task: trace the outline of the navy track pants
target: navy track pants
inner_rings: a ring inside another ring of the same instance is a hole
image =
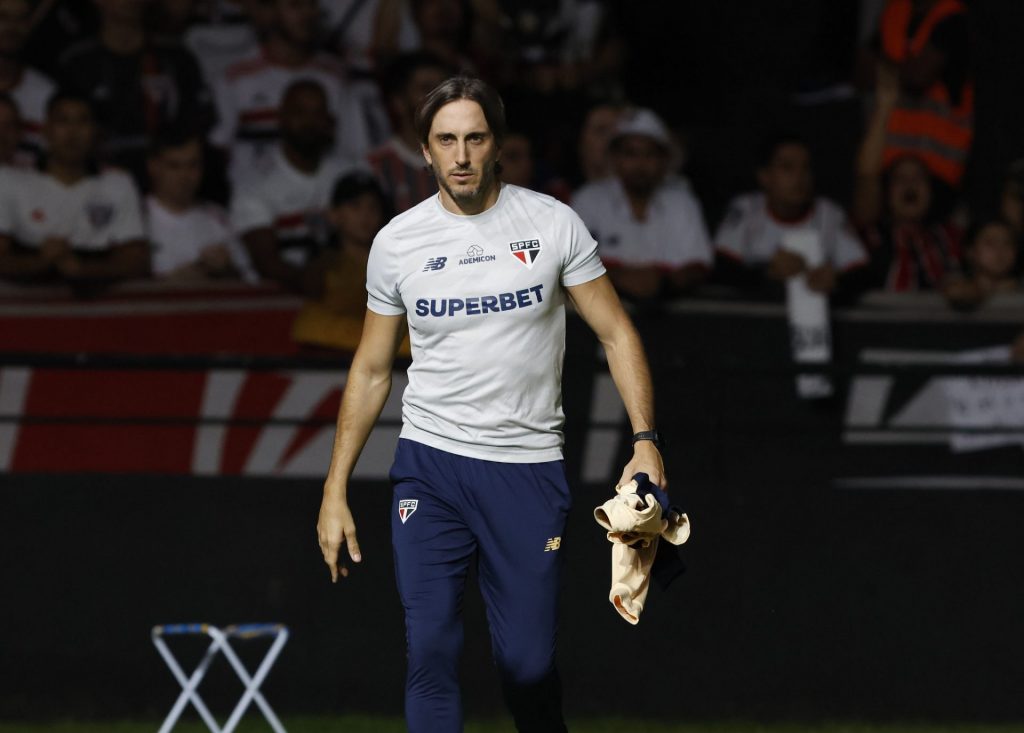
[[[463,642],[462,605],[465,582],[471,561],[477,560],[480,588],[486,607],[494,655],[506,698],[519,731],[541,733],[566,731],[561,712],[561,693],[555,665],[561,545],[571,501],[562,461],[527,464],[504,463],[464,457],[401,438],[390,475],[393,487],[392,534],[398,591],[405,610],[408,652],[406,718],[410,733],[457,733],[462,731],[462,706],[457,673]]]

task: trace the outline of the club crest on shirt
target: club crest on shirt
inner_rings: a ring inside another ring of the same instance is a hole
[[[91,226],[95,229],[101,229],[107,226],[111,222],[114,212],[113,204],[100,202],[101,203],[90,203],[86,205],[86,213]]]
[[[398,511],[399,517],[403,525],[416,510],[418,505],[418,500],[414,499],[399,500]]]
[[[541,243],[535,239],[508,243],[510,252],[519,262],[531,270],[533,265],[537,259],[541,250]]]

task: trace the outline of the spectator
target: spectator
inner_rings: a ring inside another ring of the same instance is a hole
[[[18,147],[21,140],[21,123],[19,111],[17,105],[9,95],[0,92],[0,167],[18,164]]]
[[[245,59],[258,55],[261,44],[267,37],[273,22],[273,6],[264,0],[222,0],[211,8],[199,21],[192,24],[184,33],[184,42],[197,58],[209,85],[214,88],[229,67]]]
[[[47,158],[43,170],[0,168],[0,277],[27,282],[61,277],[80,293],[90,293],[95,287],[114,281],[146,276],[149,269],[148,249],[145,245],[138,193],[129,175],[114,169],[96,173],[93,161],[96,125],[89,99],[70,92],[58,92],[49,102],[44,130]]]
[[[578,152],[581,177],[583,184],[602,179],[611,174],[611,158],[608,146],[614,134],[619,120],[623,113],[623,107],[612,103],[600,102],[591,107],[586,114],[579,137]]]
[[[698,203],[685,187],[666,180],[669,168],[671,139],[663,122],[649,109],[637,109],[625,114],[620,120],[610,144],[613,176],[586,185],[573,196],[572,204],[599,243],[599,253],[613,283],[624,296],[643,301],[688,291],[705,279],[712,259],[705,223]]]
[[[336,236],[337,250],[328,255],[323,299],[306,303],[298,315],[293,328],[293,339],[305,345],[354,353],[359,342],[366,310],[366,294],[365,287],[367,263],[371,246],[378,231],[390,218],[391,212],[386,195],[373,176],[365,172],[352,172],[339,179],[334,186],[327,218]],[[400,352],[405,356],[410,355],[407,337]]]
[[[29,31],[29,22],[32,8],[28,0],[0,0],[0,92],[8,95],[15,104],[22,128],[18,147],[17,162],[30,165],[37,163],[41,153],[41,134],[47,102],[55,89],[53,82],[47,76],[25,64],[23,54]]]
[[[1020,287],[1018,271],[1020,240],[1012,226],[1004,220],[994,219],[979,225],[967,239],[966,258],[967,277],[955,277],[945,285],[944,294],[953,307],[962,310],[972,310],[997,293],[1018,291]]]
[[[264,278],[278,283],[283,287],[315,298],[322,294],[325,263],[321,255],[327,242],[326,210],[330,202],[334,182],[352,166],[328,155],[333,145],[334,122],[329,111],[327,93],[315,80],[299,80],[291,84],[285,91],[281,106],[280,119],[281,140],[271,159],[271,165],[264,174],[237,189],[231,205],[231,220],[234,230],[240,234],[256,271]]]
[[[449,68],[464,74],[475,74],[477,69],[468,52],[473,34],[473,30],[468,3],[461,0],[411,0],[411,15],[419,41],[418,48],[437,57]],[[379,58],[385,62],[403,50],[402,45],[404,41],[403,4],[400,0],[381,0],[380,17],[376,51]]]
[[[132,172],[138,182],[144,182],[146,156],[150,140],[165,128],[185,129],[204,134],[213,122],[213,109],[210,96],[195,58],[183,46],[153,41],[148,35],[144,20],[148,0],[93,0],[100,14],[100,31],[98,37],[83,41],[71,47],[61,56],[59,77],[68,87],[91,97],[102,133],[101,158],[106,162],[121,166]]]
[[[716,261],[716,277],[721,282],[749,293],[767,292],[772,295],[782,290],[778,286],[793,277],[804,275],[809,289],[819,293],[832,294],[844,279],[842,290],[847,290],[846,280],[867,263],[866,254],[841,208],[828,199],[815,195],[810,152],[805,142],[797,136],[781,133],[770,138],[762,147],[757,170],[760,191],[741,195],[733,199],[715,235]],[[812,237],[821,251],[821,264],[811,265],[804,255],[795,252],[797,239]]]
[[[420,141],[414,125],[415,111],[421,99],[448,77],[448,71],[441,61],[430,54],[420,52],[399,56],[386,67],[381,81],[394,135],[384,144],[368,154],[368,164],[387,194],[392,199],[397,214],[402,212],[437,192],[436,179],[426,164],[420,148]]]
[[[372,146],[371,119],[379,120],[382,115],[369,110],[354,96],[345,79],[342,66],[332,57],[317,51],[319,10],[315,0],[270,0],[272,11],[272,21],[266,41],[259,53],[228,68],[215,87],[219,120],[210,140],[215,145],[230,151],[230,180],[235,183],[262,176],[273,166],[274,152],[280,134],[279,107],[284,89],[297,80],[308,79],[317,82],[328,94],[328,105],[337,127],[335,138],[341,155],[357,160],[363,159]]]
[[[501,180],[506,183],[527,188],[534,188],[534,161],[531,140],[521,132],[508,132],[502,144],[501,159]]]
[[[25,50],[25,57],[28,64],[40,70],[51,78],[55,78],[59,71],[60,49],[67,49],[86,39],[94,36],[99,28],[98,12],[93,3],[88,0],[33,0],[32,27],[30,38]]]
[[[894,66],[899,79],[900,97],[892,109],[887,122],[883,166],[889,166],[897,159],[914,154],[924,162],[929,172],[945,185],[956,188],[962,179],[973,136],[973,84],[970,72],[968,14],[966,5],[959,0],[889,0],[882,13],[876,47],[881,61]]]
[[[155,141],[149,154],[148,171],[152,190],[145,203],[147,234],[151,249],[153,275],[159,278],[181,280],[238,279],[248,269],[240,246],[230,229],[226,216],[222,209],[214,204],[198,201],[198,195],[204,168],[203,143],[196,135],[167,134]]]
[[[878,69],[875,107],[857,157],[857,172],[854,190],[853,221],[867,243],[870,260],[861,287],[896,292],[942,289],[949,277],[960,273],[960,233],[956,226],[942,221],[936,213],[933,181],[924,162],[915,156],[909,155],[895,160],[885,170],[882,163],[887,121],[899,98],[898,79],[892,70],[883,65]]]

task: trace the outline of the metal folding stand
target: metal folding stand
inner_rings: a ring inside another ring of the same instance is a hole
[[[259,688],[266,678],[289,636],[288,628],[280,624],[248,624],[228,626],[222,629],[206,624],[174,624],[154,626],[151,634],[153,643],[182,688],[181,692],[158,733],[169,733],[190,701],[212,733],[233,733],[249,705],[255,701],[275,733],[287,733]],[[220,727],[199,694],[198,688],[217,653],[223,653],[245,688],[242,695],[224,726]],[[165,641],[166,636],[193,636],[206,635],[211,641],[203,657],[191,675],[187,677]],[[273,640],[254,676],[250,674],[229,643],[229,639],[244,640],[272,636]]]

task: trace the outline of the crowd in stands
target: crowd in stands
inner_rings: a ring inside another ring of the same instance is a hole
[[[83,296],[126,278],[271,282],[312,299],[296,325],[296,339],[315,346],[349,349],[357,337],[366,254],[385,221],[437,192],[422,156],[412,116],[420,98],[455,72],[479,75],[497,86],[507,100],[511,128],[502,152],[503,181],[548,193],[571,205],[593,233],[616,288],[639,306],[659,304],[709,286],[759,298],[783,298],[785,283],[795,277],[836,303],[854,303],[869,290],[940,293],[956,309],[970,309],[1021,286],[1020,240],[1024,230],[1024,160],[1008,168],[998,216],[974,222],[960,201],[974,133],[968,7],[959,0],[885,0],[863,55],[865,119],[860,150],[849,150],[852,201],[834,201],[816,192],[812,149],[802,137],[782,128],[762,142],[749,191],[736,191],[723,216],[707,222],[698,189],[686,175],[686,138],[653,109],[630,104],[622,79],[625,40],[618,35],[613,0],[106,0],[0,0],[0,279],[22,283],[64,281]]]

